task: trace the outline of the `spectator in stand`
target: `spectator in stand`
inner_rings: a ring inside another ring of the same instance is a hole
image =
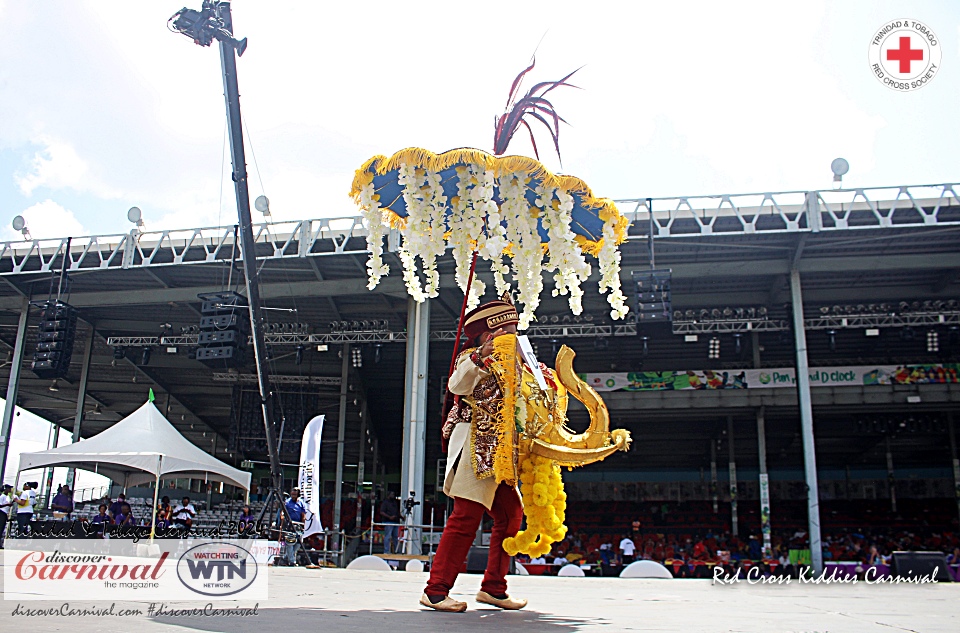
[[[535,558],[530,561],[531,564],[540,565],[544,565],[548,564],[546,559],[542,556],[538,556],[540,557]]]
[[[104,529],[106,525],[112,524],[113,520],[108,513],[107,504],[101,503],[98,508],[98,514],[91,518],[91,523],[97,526],[95,531],[103,537]]]
[[[564,557],[563,552],[558,552],[555,557],[552,564],[558,569],[563,567],[564,565],[568,564],[569,561]]]
[[[633,541],[629,536],[625,536],[620,542],[619,547],[621,554],[621,558],[624,565],[628,565],[634,561],[635,545]]]
[[[185,496],[173,511],[173,525],[185,529],[189,529],[192,525],[193,521],[197,514],[196,510],[191,502],[190,497]]]
[[[238,534],[243,538],[247,538],[251,535],[248,532],[253,530],[255,525],[256,520],[249,505],[243,505],[240,516],[238,520]]]
[[[58,492],[54,497],[51,506],[54,518],[65,521],[70,519],[74,509],[73,494],[68,485],[63,485],[58,488]]]
[[[16,505],[15,497],[13,494],[13,487],[9,484],[3,484],[0,494],[0,549],[3,549],[3,543],[10,512],[12,507]]]
[[[18,536],[25,537],[29,531],[29,525],[33,518],[34,510],[36,503],[36,491],[35,486],[38,487],[37,482],[26,482],[22,491],[16,496],[17,508],[17,514]]]
[[[170,505],[170,500],[168,496],[163,496],[156,510],[156,529],[167,529],[172,523],[172,509]]]
[[[132,515],[132,511],[130,505],[124,502],[121,506],[120,511],[114,518],[114,524],[120,526],[128,526],[135,525],[135,521]]]
[[[613,557],[613,553],[612,544],[608,542],[600,544],[599,551],[600,558],[602,564],[607,566],[611,565]]]
[[[763,560],[762,548],[759,539],[755,535],[751,535],[749,539],[748,554],[749,559],[756,561]]]
[[[110,503],[108,507],[108,510],[111,516],[115,518],[122,513],[122,509],[123,505],[126,501],[126,497],[125,494],[121,493],[114,502]]]
[[[866,563],[871,566],[876,565],[882,564],[882,558],[876,546],[877,545],[871,545],[867,557]]]
[[[398,539],[400,513],[399,504],[394,491],[388,491],[385,498],[381,504],[380,509],[381,522],[385,524],[384,529],[383,552],[386,554],[394,553]]]
[[[632,522],[632,526],[633,538],[639,538],[640,531],[641,525],[641,520],[638,518]]]
[[[952,553],[948,555],[946,560],[949,565],[960,565],[960,547],[955,547]]]

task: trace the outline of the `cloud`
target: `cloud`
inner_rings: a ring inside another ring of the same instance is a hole
[[[41,150],[35,153],[31,161],[30,168],[24,173],[18,173],[14,175],[15,182],[25,196],[31,196],[36,189],[42,187],[53,189],[69,188],[82,192],[88,192],[103,198],[116,198],[121,195],[118,191],[104,184],[92,176],[88,162],[82,159],[71,144],[47,137],[37,139],[36,144],[45,146]]]
[[[50,199],[46,199],[24,210],[21,214],[25,220],[31,236],[35,239],[69,236],[85,236],[91,234],[76,217],[73,212]],[[19,240],[23,239],[22,235],[10,226],[5,226],[2,233],[4,239],[11,240]]]

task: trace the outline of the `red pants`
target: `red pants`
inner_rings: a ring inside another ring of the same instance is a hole
[[[520,528],[523,514],[521,499],[514,488],[501,483],[497,488],[491,510],[487,511],[481,503],[461,498],[455,498],[453,512],[448,519],[434,559],[425,593],[429,595],[448,595],[466,559],[484,514],[489,513],[494,521],[491,537],[487,565],[481,586],[481,590],[493,595],[506,594],[506,575],[509,569],[510,556],[503,550],[502,543],[505,538],[515,536]]]

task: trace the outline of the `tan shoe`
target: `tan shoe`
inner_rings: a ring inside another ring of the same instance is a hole
[[[503,599],[499,599],[491,595],[484,591],[480,591],[475,597],[478,602],[495,606],[505,610],[518,610],[523,608],[529,603],[524,599],[518,599],[507,597]]]
[[[438,611],[449,612],[464,612],[467,608],[467,603],[455,600],[447,596],[440,602],[435,604],[431,602],[428,596],[424,592],[420,599],[420,604],[424,606]]]

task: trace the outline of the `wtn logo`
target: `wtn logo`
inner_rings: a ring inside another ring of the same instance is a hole
[[[244,579],[247,579],[247,560],[242,561],[238,564],[228,561],[186,560],[191,577],[195,580],[202,578],[206,580],[211,580],[214,570],[216,570],[216,576],[215,580],[221,581],[225,578],[232,580],[237,576]]]
[[[237,594],[252,586],[258,575],[257,561],[247,549],[233,543],[223,542],[208,542],[187,550],[180,558],[177,564],[177,574],[182,584],[194,592],[202,595],[220,597]]]

